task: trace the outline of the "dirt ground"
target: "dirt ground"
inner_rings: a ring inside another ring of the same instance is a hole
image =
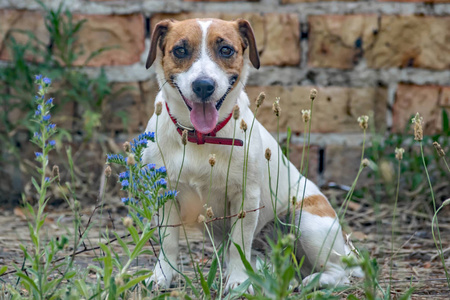
[[[393,294],[394,299],[411,286],[415,288],[412,299],[450,299],[450,292],[447,286],[443,268],[438,256],[431,234],[431,218],[428,214],[420,212],[422,203],[416,201],[412,203],[401,203],[397,211],[397,221],[395,241],[394,245]],[[389,269],[391,253],[391,228],[393,209],[391,204],[382,204],[378,207],[374,207],[365,203],[357,203],[351,202],[345,218],[347,223],[344,227],[346,232],[352,232],[351,237],[356,247],[368,249],[372,257],[377,259],[381,271],[379,280],[381,288],[386,288],[389,280]],[[0,266],[7,265],[9,270],[13,270],[12,264],[23,265],[23,256],[18,244],[30,245],[25,211],[17,207],[13,209],[0,208]],[[102,213],[97,209],[91,220],[94,225],[89,232],[86,247],[91,248],[102,235],[105,242],[106,226],[110,230],[115,230],[121,235],[126,233],[120,219],[127,213],[116,196],[105,205]],[[49,206],[48,215],[44,228],[45,235],[55,237],[64,234],[68,228],[72,228],[73,214],[63,205]],[[450,210],[447,206],[439,216],[439,221],[447,265],[450,266]],[[188,228],[189,240],[194,258],[199,261],[202,259],[202,233]],[[179,265],[179,270],[186,273],[192,273],[192,265],[187,250],[186,241],[183,239]],[[85,252],[76,256],[77,266],[81,269],[92,263],[92,259],[100,254],[98,250]],[[133,268],[151,268],[157,259],[153,256],[140,257]],[[82,210],[82,224],[86,225],[96,205],[85,205]],[[361,289],[352,289],[341,293],[342,299],[351,292],[363,298]],[[205,250],[206,257],[210,257],[212,250],[212,246],[206,243]],[[116,243],[111,243],[120,254],[120,246]],[[336,198],[333,191],[328,191],[329,197]],[[73,249],[69,247],[66,254],[72,253]],[[7,275],[1,279],[12,278]],[[160,249],[154,245],[156,252]],[[110,231],[109,236],[114,237]]]

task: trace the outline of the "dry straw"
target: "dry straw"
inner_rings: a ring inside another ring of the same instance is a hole
[[[57,183],[60,183],[60,178],[59,167],[56,165],[54,165],[52,169],[52,173],[54,178]]]
[[[111,168],[108,164],[107,167],[106,167],[104,172],[105,174],[105,176],[109,178],[111,176],[112,172]]]
[[[214,213],[212,209],[212,207],[208,207],[206,211],[206,214],[209,219],[212,219],[214,217]]]

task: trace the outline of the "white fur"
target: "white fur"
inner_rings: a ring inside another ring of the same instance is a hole
[[[177,197],[181,214],[179,216],[172,202],[165,205],[164,220],[157,220],[161,224],[176,224],[182,222],[195,223],[197,216],[205,213],[204,205],[211,206],[216,216],[231,215],[239,213],[242,201],[242,178],[244,162],[244,147],[234,147],[227,185],[226,180],[228,163],[232,146],[208,144],[200,145],[188,143],[185,149],[185,159],[178,187],[179,193]],[[232,137],[236,125],[236,138],[244,140],[249,150],[246,194],[243,209],[252,210],[264,205],[266,208],[250,213],[237,223],[230,235],[233,242],[240,245],[249,260],[254,237],[269,222],[274,218],[272,206],[267,163],[264,157],[265,148],[271,148],[272,158],[269,164],[272,179],[271,188],[275,193],[276,187],[278,144],[269,132],[256,120],[249,140],[250,126],[245,140],[244,133],[239,129],[240,118],[250,124],[254,117],[249,107],[249,99],[239,83],[228,96],[219,112],[219,120],[223,120],[229,114],[236,103],[240,106],[240,117],[236,122],[232,119],[216,136]],[[324,270],[319,283],[325,285],[346,284],[348,280],[339,258],[339,255],[346,255],[341,229],[338,221],[334,224],[328,239],[338,235],[334,246],[327,240],[322,254],[318,256],[318,251],[333,220],[328,217],[321,217],[303,212],[300,225],[301,235],[299,248],[303,249],[308,261],[305,270],[309,272],[314,261],[318,261],[317,266],[323,265],[331,247],[338,255],[332,254],[327,264],[322,268],[316,267],[316,272]],[[182,161],[183,146],[179,134],[164,108],[156,126],[156,115],[152,116],[145,130],[155,132],[161,148],[172,185],[176,182]],[[203,22],[199,21],[203,34],[202,49],[200,57],[185,74],[180,74],[177,79],[180,88],[191,90],[190,84],[200,75],[206,73],[214,78],[218,84],[217,93],[223,92],[222,86],[227,79],[225,74],[208,55],[206,45],[207,29],[211,21]],[[175,268],[178,254],[179,228],[168,228],[162,229],[163,241],[162,248],[157,265],[151,278],[159,286],[168,287],[175,273],[171,265]],[[168,102],[173,115],[184,125],[190,125],[189,112],[177,91],[165,82],[164,73],[161,66],[161,57],[159,53],[156,62],[156,72],[162,89],[157,96],[155,102]],[[288,162],[289,168],[281,161],[279,169],[278,201],[275,201],[277,214],[281,215],[287,211],[289,186],[291,197],[295,194],[300,174],[293,164]],[[227,256],[226,289],[234,288],[248,278],[236,248],[232,245]],[[144,162],[151,162],[161,166],[163,163],[160,151],[155,143],[150,143],[144,154]],[[322,193],[311,181],[301,178],[297,199],[302,199],[304,186],[306,197]],[[215,236],[218,242],[222,242],[222,236],[229,233],[229,224],[237,220],[233,217],[228,223],[228,228],[223,233],[222,221],[213,223]],[[215,154],[217,162],[213,169],[211,191],[210,190],[210,167],[208,160],[210,154]],[[240,81],[245,85],[248,69],[248,58],[246,58]],[[228,199],[224,199],[226,186]],[[229,211],[224,212],[224,206],[229,207]],[[240,236],[243,229],[244,239]],[[164,216],[161,209],[159,216]],[[308,282],[312,277],[306,277]]]

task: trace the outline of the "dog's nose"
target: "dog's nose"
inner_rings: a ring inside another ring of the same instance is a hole
[[[192,84],[192,88],[194,92],[197,96],[203,100],[204,100],[213,94],[215,90],[215,81],[210,78],[206,77],[202,77],[195,80]]]

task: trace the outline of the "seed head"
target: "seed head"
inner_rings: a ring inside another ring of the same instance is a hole
[[[56,165],[54,165],[52,169],[53,178],[54,177],[56,182],[59,183],[60,183],[60,178],[59,167]]]
[[[261,92],[258,96],[255,102],[258,109],[259,106],[260,107],[265,99],[266,96],[264,92]]]
[[[197,222],[200,223],[206,222],[205,221],[205,216],[201,214],[199,214],[197,218]]]
[[[240,125],[240,129],[244,131],[245,133],[247,130],[247,123],[243,120],[245,119],[241,119]]]
[[[155,113],[158,117],[162,112],[162,101],[161,103],[160,101],[156,103],[156,106]]]
[[[77,200],[75,200],[73,205],[74,211],[79,212],[81,208],[81,205],[79,201]]]
[[[267,148],[265,151],[265,157],[267,161],[270,161],[271,157],[271,152],[270,148]]]
[[[131,227],[133,225],[133,221],[132,218],[128,217],[125,217],[123,220],[123,225],[127,228]]]
[[[181,137],[182,144],[185,145],[187,144],[188,138],[187,139],[188,135],[188,131],[186,130],[187,129],[183,130]]]
[[[112,172],[111,168],[108,164],[107,167],[106,167],[104,172],[105,174],[105,176],[109,178],[111,176]]]
[[[236,120],[238,120],[240,115],[240,110],[238,105],[236,104],[233,109],[233,118]]]
[[[129,142],[127,141],[123,144],[123,148],[126,153],[132,152],[131,151],[131,147]]]
[[[302,110],[301,113],[302,111],[302,116],[304,123],[305,123],[309,122],[311,115],[311,110]]]
[[[364,130],[366,130],[368,127],[368,123],[369,117],[367,115],[363,115],[363,116],[358,117],[357,121],[358,121],[360,127]]]
[[[119,287],[124,285],[124,282],[122,278],[120,277],[116,277],[114,280],[116,286],[120,286]]]
[[[209,159],[209,163],[211,167],[215,167],[214,166],[216,162],[215,154],[210,154]]]
[[[131,152],[128,156],[127,163],[129,166],[134,166],[136,163],[135,157],[133,153],[132,155]]]
[[[311,89],[310,94],[310,100],[313,101],[316,99],[317,95],[317,90],[315,89]]]
[[[173,298],[178,297],[180,296],[180,295],[179,291],[174,290],[170,293],[170,297],[175,297]]]
[[[245,211],[241,211],[238,215],[238,217],[237,215],[238,219],[240,219],[245,218],[246,214],[246,212]]]
[[[370,161],[366,158],[364,158],[361,163],[363,167],[367,167],[370,163]]]
[[[391,163],[385,160],[382,160],[379,165],[379,169],[381,177],[386,183],[391,182],[393,182],[395,172]]]
[[[423,139],[423,116],[422,118],[418,112],[411,120],[414,125],[414,136],[416,141],[422,141]]]
[[[442,148],[440,144],[436,141],[434,142],[433,143],[433,144],[437,152],[440,157],[444,157],[445,156],[445,152]]]
[[[395,151],[395,158],[400,161],[401,160],[403,159],[403,155],[405,151],[403,148],[396,148]]]
[[[274,103],[273,104],[273,110],[274,114],[278,117],[281,111],[280,105],[279,102],[280,98],[278,97],[276,97],[276,99]]]
[[[212,219],[214,217],[214,213],[212,209],[212,207],[208,207],[206,211],[206,214],[209,219]]]

